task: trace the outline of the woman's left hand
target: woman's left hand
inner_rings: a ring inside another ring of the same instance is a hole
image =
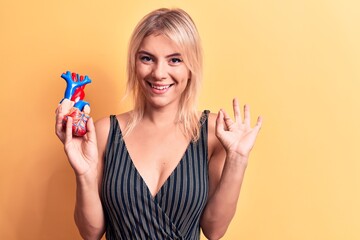
[[[250,107],[247,105],[244,106],[244,119],[242,119],[237,99],[233,99],[233,107],[235,120],[231,119],[227,113],[222,109],[219,111],[216,122],[216,135],[219,140],[222,144],[225,149],[227,154],[231,154],[233,156],[239,157],[247,163],[248,156],[255,143],[256,138],[260,130],[262,123],[262,119],[259,115],[256,125],[252,128],[250,125]]]

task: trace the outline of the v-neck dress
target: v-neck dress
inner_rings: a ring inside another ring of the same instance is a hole
[[[106,221],[106,239],[155,239],[159,240],[166,239],[200,239],[200,218],[207,201],[208,187],[207,122],[209,111],[204,111],[200,120],[201,127],[199,140],[190,144],[176,167],[155,196],[152,196],[149,189],[134,165],[126,147],[118,121],[115,115],[110,115],[110,130],[105,154],[103,178],[101,195]]]

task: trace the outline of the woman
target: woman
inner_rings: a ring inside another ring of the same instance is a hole
[[[65,151],[76,176],[77,189],[76,194],[75,221],[83,238],[88,239],[99,239],[106,232],[107,239],[200,239],[200,228],[208,239],[218,239],[223,236],[235,212],[238,198],[249,155],[261,126],[260,116],[254,128],[250,128],[250,111],[248,106],[244,105],[244,119],[242,119],[237,100],[233,100],[234,120],[222,109],[216,115],[197,111],[196,101],[202,76],[202,56],[198,32],[190,16],[181,9],[159,9],[146,15],[136,27],[131,38],[128,55],[128,91],[132,92],[134,97],[134,109],[129,112],[101,119],[94,125],[92,119],[87,122],[88,132],[83,138],[74,138],[71,133],[72,118],[69,118],[65,132],[61,126],[62,119],[73,105],[72,101],[63,101],[57,110],[56,133],[64,145]]]

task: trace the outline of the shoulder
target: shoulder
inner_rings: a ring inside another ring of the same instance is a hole
[[[104,117],[100,119],[95,122],[95,126],[97,134],[102,133],[106,130],[109,130],[110,128],[110,116],[106,117]],[[105,131],[107,132],[109,131]]]
[[[108,133],[110,129],[110,116],[108,116],[100,119],[95,122],[95,127],[98,134],[108,134]],[[120,125],[122,125],[126,124],[129,118],[130,114],[130,112],[127,112],[116,115],[116,119],[118,120]]]
[[[95,127],[97,140],[98,150],[101,155],[104,153],[106,146],[110,128],[110,117],[108,116],[109,117],[104,117],[100,119],[95,122]]]
[[[208,118],[208,144],[209,156],[209,160],[211,160],[212,156],[217,155],[222,152],[223,152],[223,148],[222,145],[216,136],[216,121],[218,114],[216,113],[209,113]]]
[[[213,130],[214,132],[215,128],[217,115],[218,114],[209,112],[208,117],[208,126],[209,130]]]
[[[210,112],[208,115],[208,139],[209,143],[213,143],[216,139],[215,140],[216,136],[215,134],[216,122],[217,114],[213,113]]]
[[[96,132],[97,137],[98,147],[100,151],[104,151],[107,143],[108,135],[109,137],[110,125],[110,116],[108,116],[100,119],[95,122],[95,126]],[[127,112],[117,115],[116,116],[117,120],[118,120],[120,125],[123,126],[127,122],[130,115],[129,112]]]

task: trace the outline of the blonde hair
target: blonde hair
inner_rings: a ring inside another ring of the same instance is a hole
[[[182,95],[180,100],[180,104],[177,116],[177,122],[182,123],[184,135],[195,142],[199,137],[199,122],[197,106],[197,101],[202,79],[202,52],[199,35],[196,27],[192,19],[184,10],[178,9],[170,9],[162,8],[151,12],[142,19],[135,28],[132,35],[129,43],[127,69],[128,78],[127,85],[127,94],[133,92],[134,107],[129,121],[125,129],[125,137],[138,124],[143,117],[146,103],[145,97],[140,89],[139,81],[136,74],[136,56],[143,39],[150,35],[155,34],[155,35],[162,34],[172,40],[179,48],[183,60],[190,72],[190,78],[185,90]]]

